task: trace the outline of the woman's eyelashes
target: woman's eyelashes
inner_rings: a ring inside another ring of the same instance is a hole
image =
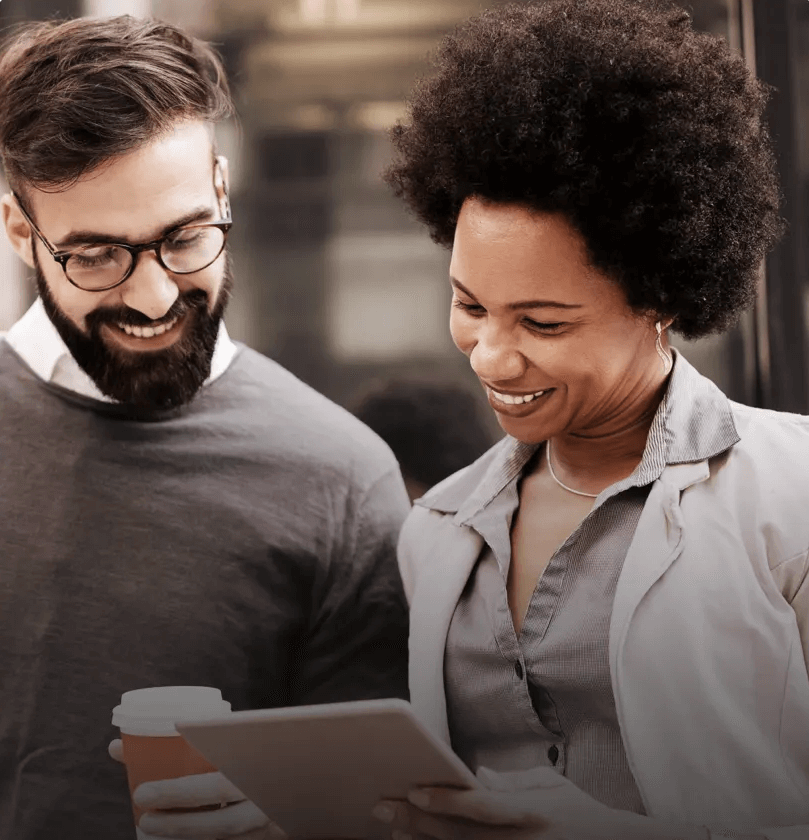
[[[484,308],[478,304],[467,303],[457,298],[453,298],[453,305],[458,308],[474,317],[478,317],[485,314]]]
[[[523,318],[522,323],[530,329],[545,333],[551,333],[558,332],[561,328],[565,326],[565,322],[540,322],[527,318]],[[454,306],[473,317],[481,317],[486,314],[486,310],[479,304],[468,303],[456,298],[452,301]]]

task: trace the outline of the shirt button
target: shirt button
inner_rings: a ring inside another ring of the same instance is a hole
[[[555,766],[558,760],[559,756],[559,750],[556,745],[552,745],[548,751],[548,757],[553,765]]]
[[[518,679],[522,680],[524,673],[521,663],[517,661],[514,666],[514,669]]]

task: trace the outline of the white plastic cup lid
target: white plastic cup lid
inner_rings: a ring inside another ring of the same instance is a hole
[[[111,722],[125,734],[157,737],[178,735],[174,725],[175,721],[201,720],[225,715],[231,712],[231,704],[223,700],[220,689],[198,686],[166,686],[133,690],[123,694],[120,705],[113,710]]]

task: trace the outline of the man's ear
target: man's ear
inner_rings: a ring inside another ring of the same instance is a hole
[[[223,218],[230,218],[230,207],[228,198],[229,184],[229,166],[227,158],[221,155],[216,155],[215,180],[215,187],[218,200],[219,200],[220,212]]]
[[[34,268],[33,247],[33,231],[21,211],[16,198],[9,192],[0,199],[0,211],[7,237],[14,251],[30,268]]]

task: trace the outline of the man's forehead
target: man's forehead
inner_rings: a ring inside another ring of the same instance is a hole
[[[214,194],[214,161],[212,139],[203,122],[183,125],[133,151],[105,163],[66,189],[55,192],[30,190],[30,204],[38,224],[56,239],[76,230],[90,230],[109,235],[138,236],[149,230],[159,229],[199,207],[211,205]]]

